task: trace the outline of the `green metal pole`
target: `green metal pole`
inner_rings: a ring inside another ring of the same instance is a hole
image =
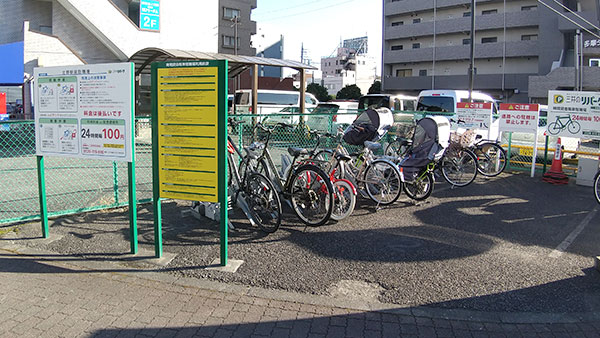
[[[227,177],[228,173],[227,160],[227,135],[228,131],[227,126],[228,110],[227,112],[228,62],[225,60],[219,62],[218,73],[218,97],[221,101],[218,107],[218,144],[217,148],[218,152],[218,178],[219,182],[218,187],[218,191],[220,206],[220,266],[227,266],[228,252],[228,196]]]
[[[137,205],[136,190],[135,167],[135,162],[132,158],[132,162],[128,162],[128,182],[129,204],[129,211],[130,233],[130,246],[132,255],[138,253],[138,242],[137,219]]]
[[[548,149],[549,138],[547,135],[545,138],[544,161],[543,166],[543,173],[546,173],[547,167]]]
[[[119,191],[118,172],[118,165],[116,161],[113,161],[113,189],[114,193],[115,205],[118,205],[119,203]]]
[[[507,157],[508,164],[508,168],[511,169],[511,150],[512,136],[512,132],[509,132],[508,144]]]
[[[43,238],[48,238],[49,234],[48,219],[47,203],[46,198],[45,177],[44,164],[44,156],[37,156],[37,163],[38,183],[39,197],[40,209],[40,213],[42,225],[42,234]]]
[[[158,112],[157,77],[157,68],[153,64],[151,68],[152,84],[152,163],[153,199],[154,232],[155,258],[162,258],[162,230],[161,203],[160,194],[159,169],[158,153],[159,151],[158,146],[158,128],[159,124],[158,117]]]

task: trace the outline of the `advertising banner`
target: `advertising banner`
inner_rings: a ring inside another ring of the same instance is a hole
[[[34,68],[34,93],[36,154],[41,156],[45,155],[64,156],[131,162],[133,137],[132,122],[134,113],[133,86],[133,63],[116,63],[112,64],[98,64],[56,67]]]
[[[499,125],[500,131],[515,132],[521,132],[536,133],[537,131],[539,116],[539,104],[521,104],[501,103],[499,109],[499,119],[500,117]]]
[[[600,93],[596,92],[556,91],[549,91],[548,98],[548,116],[547,131],[549,135],[591,139],[600,139]]]

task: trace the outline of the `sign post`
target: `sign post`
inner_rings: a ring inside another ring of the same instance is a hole
[[[48,237],[48,215],[46,201],[44,156],[55,156],[128,162],[129,174],[129,212],[131,253],[137,253],[137,225],[135,175],[135,136],[133,132],[134,118],[134,63],[113,63],[86,65],[34,68],[35,132],[41,219],[43,238]]]
[[[156,257],[162,257],[162,242],[161,199],[165,198],[220,203],[220,244],[221,266],[227,266],[227,226],[228,222],[227,169],[227,60],[212,61],[158,62],[152,64],[152,91],[153,113],[152,117],[153,129],[153,181],[155,248]]]
[[[532,153],[532,158],[531,177],[534,177],[537,155],[537,132],[539,121],[539,104],[521,104],[501,103],[499,111],[500,118],[499,127],[500,131],[516,132],[533,133],[534,137],[534,143]]]

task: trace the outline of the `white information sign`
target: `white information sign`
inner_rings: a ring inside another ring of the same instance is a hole
[[[457,118],[460,122],[457,127],[469,129],[475,129],[478,131],[486,131],[489,137],[492,120],[492,103],[488,102],[471,103],[465,102],[456,102],[456,112]]]
[[[499,125],[500,131],[517,132],[523,132],[536,133],[537,131],[539,116],[539,104],[523,104],[501,103],[499,109],[499,119],[500,117]]]
[[[116,63],[69,66],[34,68],[34,91],[36,155],[53,155],[132,162],[132,117],[134,113],[133,102],[133,63]]]
[[[549,135],[591,139],[600,139],[600,93],[596,92],[556,91],[549,91],[548,98],[548,112],[547,131]]]

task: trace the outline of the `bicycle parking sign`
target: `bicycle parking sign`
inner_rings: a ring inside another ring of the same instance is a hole
[[[591,139],[600,139],[600,93],[596,92],[566,91],[549,91],[548,98],[548,116],[547,131],[549,135]]]

